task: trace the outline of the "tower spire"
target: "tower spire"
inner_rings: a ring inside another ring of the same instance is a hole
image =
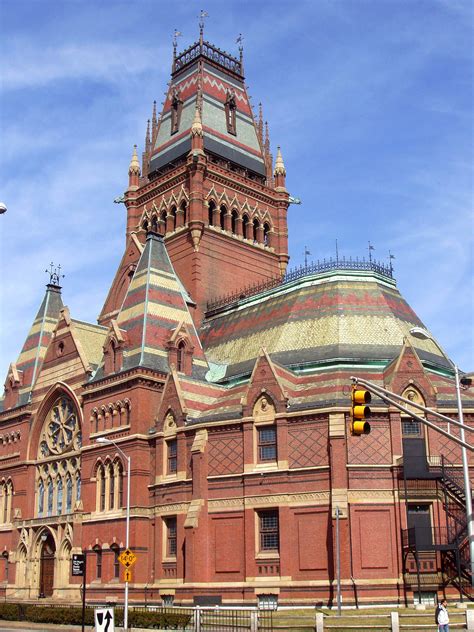
[[[151,134],[151,140],[153,146],[155,143],[157,132],[158,123],[157,121],[156,104],[156,100],[154,100],[153,105],[152,121]]]
[[[263,133],[263,113],[262,104],[260,101],[259,106],[259,114],[257,127],[258,131],[258,136],[261,147],[264,148]]]

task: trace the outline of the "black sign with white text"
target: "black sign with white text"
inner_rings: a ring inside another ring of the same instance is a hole
[[[85,554],[72,554],[72,576],[84,576],[85,564]]]

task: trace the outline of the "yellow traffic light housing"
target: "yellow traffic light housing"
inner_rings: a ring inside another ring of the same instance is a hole
[[[363,434],[369,434],[371,429],[370,424],[366,421],[371,415],[371,411],[368,405],[371,401],[371,395],[369,391],[357,388],[356,386],[352,386],[352,393],[351,424],[351,434],[354,435],[359,436]]]

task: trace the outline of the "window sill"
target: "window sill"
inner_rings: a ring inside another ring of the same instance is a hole
[[[263,560],[267,561],[272,560],[278,561],[280,559],[280,555],[278,551],[269,551],[267,552],[261,552],[257,553],[256,558],[255,556],[256,561]]]

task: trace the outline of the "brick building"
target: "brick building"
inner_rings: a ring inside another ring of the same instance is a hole
[[[412,339],[410,328],[423,325],[398,291],[392,269],[371,261],[331,261],[288,272],[287,210],[290,202],[281,150],[273,160],[261,110],[255,118],[244,85],[242,55],[237,59],[203,40],[202,29],[199,41],[179,55],[174,47],[171,80],[161,115],[153,109],[141,162],[134,149],[124,201],[127,215],[126,246],[97,324],[76,321],[62,301],[59,276],[53,270],[45,296],[18,358],[8,369],[0,416],[0,584],[7,599],[80,600],[79,578],[71,578],[71,554],[87,551],[87,583],[91,601],[122,600],[123,579],[118,557],[125,544],[125,486],[128,464],[113,444],[99,444],[96,439],[111,438],[131,461],[131,500],[130,545],[138,557],[130,586],[131,601],[190,603],[198,599],[226,603],[331,603],[334,598],[335,514],[339,509],[342,585],[345,602],[412,601],[414,592],[469,591],[468,552],[460,475],[460,449],[375,398],[371,434],[361,438],[349,434],[350,376],[354,373],[453,417],[457,414],[452,365],[435,342]],[[464,403],[467,424],[474,420],[474,402],[467,392]]]

